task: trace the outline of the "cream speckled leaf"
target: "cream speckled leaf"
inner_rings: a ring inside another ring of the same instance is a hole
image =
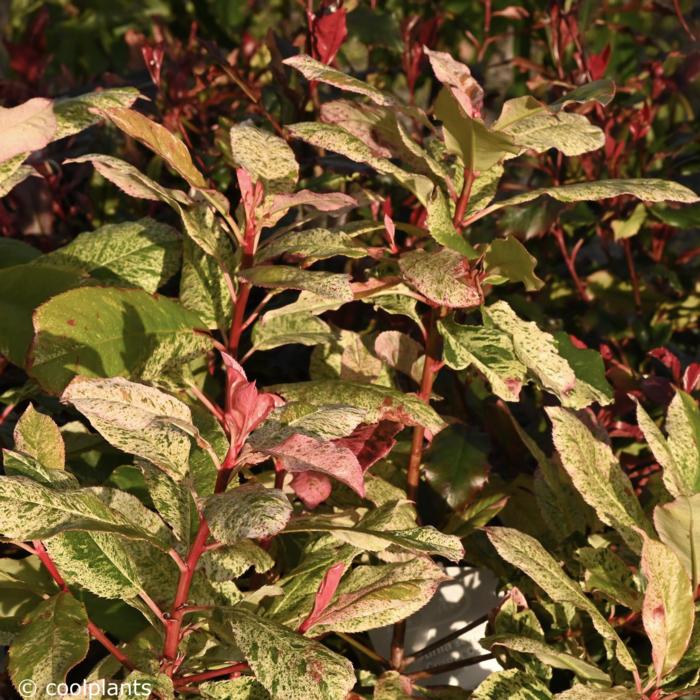
[[[571,689],[555,695],[556,700],[640,700],[642,697],[639,693],[631,689],[621,686],[605,689],[592,685],[577,684]]]
[[[258,539],[272,536],[283,530],[293,512],[287,496],[279,489],[269,489],[254,483],[249,483],[230,490],[222,494],[218,494],[208,497],[204,503],[204,513],[214,537],[219,541],[229,544],[234,544],[244,539]]]
[[[163,518],[171,527],[178,539],[184,543],[189,543],[190,539],[192,522],[195,511],[195,506],[188,488],[181,482],[175,481],[167,474],[146,461],[140,461],[139,466],[143,474],[149,494],[157,510]]]
[[[84,605],[67,592],[60,592],[39,605],[28,617],[26,623],[11,645],[9,656],[9,672],[15,687],[24,689],[29,685],[31,692],[24,692],[23,697],[27,700],[48,700],[57,696],[46,691],[49,683],[61,683],[65,681],[67,673],[87,655],[89,643],[88,620]]]
[[[35,458],[24,452],[18,452],[5,449],[2,452],[4,473],[9,476],[23,476],[39,483],[59,490],[64,489],[77,488],[79,484],[78,480],[63,468],[46,468]]]
[[[256,262],[263,262],[284,255],[297,255],[303,257],[308,263],[337,256],[353,258],[361,258],[368,255],[367,249],[342,231],[332,230],[325,228],[314,228],[300,231],[291,231],[280,236],[275,237],[261,247],[256,255]]]
[[[319,81],[332,85],[341,89],[368,97],[377,105],[390,107],[398,104],[392,96],[388,95],[366,83],[317,61],[308,55],[298,55],[286,59],[282,62],[294,68],[304,75],[307,80]]]
[[[200,188],[206,187],[206,182],[201,174],[194,165],[188,150],[184,143],[166,128],[134,110],[121,107],[109,107],[99,111],[120,129],[145,145],[164,160],[192,186]]]
[[[215,259],[222,267],[226,267],[232,256],[231,244],[219,220],[210,206],[204,203],[200,203],[189,207],[177,207],[182,219],[185,233],[193,241],[206,253]]]
[[[14,430],[15,448],[35,458],[44,468],[62,470],[65,466],[65,446],[63,438],[57,425],[48,415],[37,412],[30,403],[18,421]]]
[[[289,344],[299,344],[310,346],[331,342],[334,338],[331,329],[323,320],[309,313],[298,313],[269,318],[264,318],[256,323],[253,329],[252,338],[254,350],[267,350]]]
[[[419,249],[403,255],[399,260],[400,269],[406,282],[434,303],[451,308],[465,308],[477,306],[483,301],[478,287],[468,278],[469,265],[465,257],[461,254],[449,249],[443,249],[436,252],[427,252]]]
[[[594,401],[604,404],[612,402],[612,392],[605,381],[602,362],[597,359],[597,354],[576,349],[566,338],[561,339],[539,329],[536,323],[521,320],[504,300],[483,308],[484,316],[496,327],[511,336],[515,353],[518,358],[545,389],[555,394],[565,407],[578,409],[587,406]]]
[[[57,127],[52,101],[45,98],[35,97],[17,106],[9,108],[0,107],[0,162],[6,161],[19,155],[44,148],[53,138]]]
[[[69,584],[78,584],[100,597],[116,599],[136,597],[143,587],[128,548],[122,540],[111,533],[89,532],[66,532],[46,540],[46,548],[61,574]]]
[[[379,172],[392,176],[404,187],[415,194],[421,203],[426,204],[429,194],[434,190],[434,185],[431,179],[423,175],[408,172],[387,159],[376,156],[372,149],[355,136],[341,127],[317,122],[304,122],[292,125],[288,127],[292,135],[317,147],[337,153],[357,162],[366,163]]]
[[[273,700],[344,700],[355,683],[355,676],[352,665],[348,660],[331,651],[321,643],[307,639],[285,627],[241,609],[233,609],[225,615],[225,622],[237,644],[254,672],[256,678],[269,692]]]
[[[546,106],[530,96],[525,96],[506,101],[499,118],[491,127],[512,136],[515,143],[523,148],[521,152],[529,149],[541,153],[551,148],[555,148],[568,156],[574,156],[601,148],[605,143],[605,135],[599,127],[592,125],[586,117],[580,114],[560,112],[556,114],[550,111]],[[509,155],[506,157],[513,157],[518,154]]]
[[[121,189],[125,193],[134,197],[155,201],[164,201],[172,206],[177,203],[188,204],[191,199],[182,191],[163,187],[142,173],[132,165],[118,158],[100,154],[89,154],[82,156],[65,160],[64,163],[76,163],[91,162],[98,173]]]
[[[161,542],[151,534],[130,524],[122,515],[109,508],[89,489],[75,489],[53,490],[24,477],[0,477],[0,504],[3,514],[0,531],[6,538],[23,541],[48,538],[63,531],[78,530],[113,532],[135,539],[146,539],[162,547]]]
[[[218,328],[223,334],[230,327],[232,312],[230,294],[220,265],[191,240],[187,239],[183,241],[183,261],[181,273],[179,295],[180,303],[187,309],[197,314],[207,328],[211,329]],[[226,263],[226,267],[231,269],[232,265]]]
[[[90,379],[81,377],[73,380],[63,393],[63,400],[71,403],[90,421],[92,425],[106,440],[119,449],[147,460],[177,477],[182,477],[186,474],[191,440],[182,430],[168,423],[168,417],[191,424],[192,416],[188,407],[177,399],[154,388],[118,377],[110,379]]]
[[[343,404],[366,411],[365,423],[374,423],[383,420],[392,420],[408,425],[421,425],[433,433],[439,432],[445,424],[438,414],[428,405],[413,394],[407,394],[385,387],[348,381],[330,380],[315,381],[269,386],[268,390],[279,394],[289,401],[299,401],[318,406],[328,406],[334,404]]]
[[[550,646],[543,642],[531,637],[497,634],[482,640],[482,645],[488,648],[495,646],[502,646],[512,651],[536,655],[539,660],[552,667],[571,671],[582,680],[609,686],[611,682],[609,675],[595,666],[573,655]]]
[[[239,275],[258,287],[306,290],[321,296],[346,301],[352,300],[353,296],[349,275],[318,271],[310,271],[289,266],[275,265],[262,265],[240,271]]]
[[[509,335],[495,328],[461,325],[449,318],[439,322],[438,327],[444,341],[443,354],[446,364],[454,369],[463,369],[472,365],[482,372],[489,382],[495,394],[506,401],[517,401],[527,373],[527,367],[516,357],[513,347],[513,343]]]
[[[426,605],[433,597],[439,584],[449,579],[441,568],[426,557],[419,557],[403,563],[372,566],[360,566],[352,570],[341,582],[333,599],[309,630],[311,637],[331,631],[360,632],[391,624],[410,616]]]
[[[431,194],[427,203],[427,214],[426,225],[432,238],[440,244],[469,258],[477,258],[477,253],[464,237],[458,233],[452,221],[452,214],[449,207],[448,200],[441,188],[436,187]]]
[[[99,109],[107,109],[111,107],[130,107],[139,96],[139,91],[132,87],[119,87],[106,89],[77,96],[55,100],[53,107],[57,125],[57,129],[52,140],[63,138],[77,133],[98,122],[101,117],[92,110]]]
[[[632,195],[643,201],[656,202],[669,201],[691,203],[699,201],[698,196],[688,188],[676,182],[652,178],[644,179],[615,179],[576,183],[562,186],[537,189],[500,201],[487,207],[484,211],[489,213],[505,207],[519,205],[533,200],[543,195],[548,195],[557,200],[563,202],[591,201],[626,195]]]
[[[510,528],[502,527],[486,527],[488,537],[502,558],[521,570],[546,592],[553,601],[564,604],[568,604],[587,613],[590,617],[596,630],[605,638],[615,642],[617,656],[621,664],[628,670],[635,670],[636,666],[626,647],[613,628],[592,602],[585,596],[578,583],[573,580],[564,572],[559,564],[535,538]]]
[[[658,683],[679,663],[687,647],[692,633],[695,611],[693,590],[690,579],[675,553],[662,543],[646,536],[642,551],[641,569],[647,581],[642,610],[642,619],[645,630],[651,642],[653,663]]]
[[[352,545],[357,548],[375,552],[383,551],[392,546],[418,554],[430,554],[444,557],[452,561],[460,561],[464,554],[464,549],[458,537],[444,534],[432,526],[417,527],[399,530],[389,529],[386,520],[401,505],[395,502],[390,502],[371,511],[358,522],[348,521],[348,514],[340,513],[329,515],[300,516],[293,518],[285,528],[285,532],[328,532],[338,541]]]
[[[198,686],[201,697],[207,700],[269,700],[270,696],[267,690],[259,682],[252,678],[248,677],[241,677],[230,680],[207,682],[203,683]]]
[[[694,591],[700,583],[700,493],[689,497],[682,496],[674,501],[657,506],[654,511],[654,524],[662,542],[676,554],[681,562],[692,582]]]
[[[0,198],[4,197],[16,186],[28,178],[34,176],[38,176],[37,172],[32,166],[22,164],[27,154],[23,153],[11,159],[0,164]]]
[[[603,548],[584,547],[576,551],[576,557],[585,567],[585,583],[584,588],[588,591],[600,591],[609,599],[619,603],[637,612],[641,611],[641,604],[642,598],[635,579],[627,563],[609,547]]]
[[[651,534],[652,528],[638,501],[628,477],[623,471],[609,444],[596,436],[576,414],[563,408],[551,407],[546,409],[552,424],[553,440],[564,467],[584,500],[595,509],[598,516],[604,523],[615,528],[634,552],[639,552],[641,548],[640,529]]]
[[[504,172],[503,164],[497,163],[489,169],[482,171],[476,176],[472,185],[471,194],[466,212],[467,217],[468,216],[482,210],[489,205],[495,196],[498,190],[498,186]]]
[[[553,697],[543,681],[523,671],[516,669],[509,669],[492,673],[477,687],[471,697],[475,700],[548,700]]]
[[[41,265],[46,262],[59,266],[74,268],[106,283],[127,286],[137,286],[153,293],[179,271],[180,266],[181,242],[179,234],[171,227],[149,218],[144,218],[137,221],[104,225],[96,230],[79,234],[73,241],[53,252],[43,256],[35,264]]]
[[[686,495],[700,492],[700,411],[694,399],[688,394],[679,390],[670,403],[666,419],[666,427],[668,434],[668,447],[679,472],[675,478],[679,481],[683,481]]]
[[[273,567],[275,563],[274,559],[261,547],[252,541],[244,538],[234,545],[213,549],[204,553],[201,560],[208,579],[212,582],[224,582],[231,581],[239,577],[252,567],[259,573],[264,573]]]
[[[230,139],[232,156],[237,165],[245,169],[254,179],[264,182],[266,195],[282,192],[291,192],[295,188],[299,175],[299,166],[292,150],[283,139],[269,132],[250,125],[234,125],[230,130]]]
[[[75,375],[106,377],[128,376],[148,380],[159,380],[168,371],[204,354],[210,346],[210,338],[196,331],[203,325],[198,317],[168,297],[150,295],[144,290],[109,287],[85,287],[58,294],[40,306],[33,315],[35,337],[29,353],[29,373],[48,391],[55,393],[61,392]]]

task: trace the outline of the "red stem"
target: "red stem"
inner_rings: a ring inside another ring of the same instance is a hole
[[[585,285],[580,278],[576,270],[573,259],[569,252],[564,236],[563,230],[558,226],[552,227],[552,232],[563,257],[568,270],[576,288],[578,294],[582,301],[590,303],[591,299]]]
[[[629,238],[625,238],[622,242],[626,261],[633,288],[633,294],[637,310],[641,310],[641,298],[639,281],[631,249],[631,242]]]
[[[182,677],[175,679],[174,684],[176,687],[199,682],[222,676],[241,672],[248,669],[249,665],[245,662],[239,662],[229,666],[200,673]]]
[[[104,632],[91,621],[88,619],[87,627],[90,635],[102,644],[108,652],[114,656],[123,666],[130,670],[134,670],[135,666],[124,653],[109,640]],[[72,595],[70,590],[41,541],[36,540],[32,543],[36,554],[52,578],[62,591]]]

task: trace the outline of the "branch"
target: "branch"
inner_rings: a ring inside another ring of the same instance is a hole
[[[180,677],[174,680],[175,687],[186,685],[211,679],[240,672],[248,669],[249,665],[245,662],[239,662],[225,667],[187,676]]]
[[[491,652],[478,656],[461,659],[451,662],[412,673],[406,674],[406,677],[413,681],[431,677],[443,673],[469,666],[478,664],[478,663],[495,658]]]

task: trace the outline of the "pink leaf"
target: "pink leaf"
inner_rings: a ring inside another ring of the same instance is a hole
[[[320,211],[333,212],[357,206],[357,201],[352,197],[343,193],[336,192],[326,193],[319,193],[304,189],[291,194],[278,194],[265,201],[261,222],[262,227],[274,225],[290,208],[303,205],[310,206]]]
[[[57,128],[52,101],[44,98],[33,98],[16,107],[8,108],[0,107],[0,163],[23,153],[43,149],[51,140]]]
[[[469,117],[474,118],[480,117],[483,109],[484,93],[483,89],[472,76],[468,67],[456,60],[449,53],[433,51],[424,46],[424,52],[428,57],[434,73],[438,80],[450,88],[452,93]]]
[[[329,477],[317,472],[311,471],[305,471],[294,474],[291,484],[291,486],[295,493],[301,500],[307,509],[312,510],[330,497],[332,490],[332,485]]]
[[[691,363],[686,369],[683,376],[683,388],[687,393],[691,393],[700,386],[700,363]]]
[[[312,626],[321,615],[330,603],[337,589],[344,572],[347,566],[346,562],[339,562],[330,567],[324,576],[320,584],[315,597],[313,609],[309,615],[301,624],[297,631],[302,634]]]
[[[648,355],[660,361],[671,373],[673,379],[676,384],[680,384],[681,374],[681,365],[677,356],[666,348],[658,347],[648,352]]]
[[[292,435],[277,446],[263,450],[272,456],[280,460],[280,467],[291,473],[313,471],[330,476],[345,484],[364,498],[364,480],[362,468],[355,454],[347,447],[330,442],[325,442],[309,436],[296,433]]]

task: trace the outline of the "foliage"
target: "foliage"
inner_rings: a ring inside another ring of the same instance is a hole
[[[685,55],[688,25],[680,7],[632,12],[620,3],[448,3],[435,14],[419,2],[293,4],[279,2],[121,3],[104,13],[100,4],[11,3],[6,30],[6,105],[0,112],[0,347],[3,385],[0,557],[0,642],[9,646],[8,676],[22,697],[52,697],[51,685],[76,679],[116,684],[125,698],[138,680],[147,698],[343,698],[681,698],[699,690],[700,425],[697,308],[698,145],[691,121],[696,102],[697,54]],[[446,562],[488,567],[499,576],[504,596],[489,617],[484,646],[503,668],[474,689],[438,688],[423,680],[475,660],[417,671],[405,643],[406,626],[445,580]],[[394,625],[390,659],[374,650],[367,631]]]

